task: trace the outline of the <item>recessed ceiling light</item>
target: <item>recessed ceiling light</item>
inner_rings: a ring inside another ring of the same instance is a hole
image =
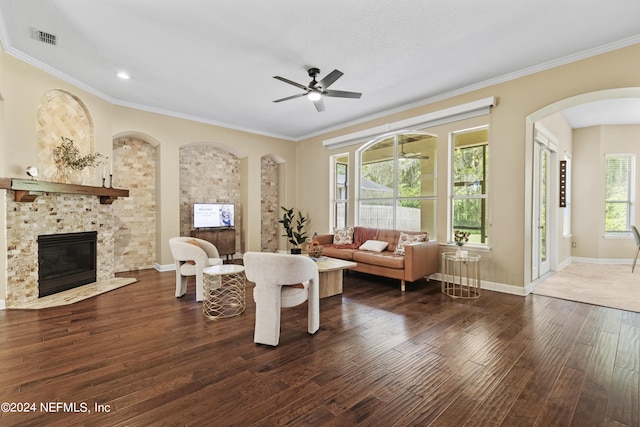
[[[130,75],[128,73],[124,72],[120,71],[122,72],[118,72],[117,75],[120,78],[126,80],[130,79]]]

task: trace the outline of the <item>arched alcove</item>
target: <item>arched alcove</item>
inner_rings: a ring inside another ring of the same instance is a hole
[[[156,251],[156,142],[151,138],[137,133],[117,135],[113,140],[112,162],[114,173],[114,187],[129,189],[129,197],[117,200],[112,204],[114,219],[114,257],[115,271],[119,272],[150,268],[154,266]]]
[[[278,156],[274,155],[266,155],[261,158],[261,174],[260,178],[261,182],[261,251],[266,252],[276,252],[279,246],[280,232],[278,220],[281,213],[280,176],[281,172],[280,167],[284,160]]]
[[[94,152],[94,125],[90,113],[82,101],[77,97],[66,91],[56,89],[46,92],[42,97],[37,111],[36,132],[38,143],[38,165],[41,170],[42,180],[55,180],[58,171],[53,158],[53,150],[62,143],[62,137],[70,138],[83,156]],[[91,168],[87,168],[77,174],[80,183],[88,185],[99,185],[96,171]]]
[[[241,226],[242,222],[241,197],[241,160],[239,156],[219,144],[209,143],[197,143],[182,146],[179,150],[180,202],[180,236],[190,236],[193,229],[193,204],[198,203],[232,203],[235,208],[236,249],[237,254],[241,251]]]

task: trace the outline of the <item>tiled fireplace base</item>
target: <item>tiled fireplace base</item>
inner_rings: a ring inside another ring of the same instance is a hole
[[[21,303],[17,303],[8,305],[7,309],[41,309],[66,305],[74,303],[136,282],[138,279],[128,278],[114,278],[85,285],[27,302]]]

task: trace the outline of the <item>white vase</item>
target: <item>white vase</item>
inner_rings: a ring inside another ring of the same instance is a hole
[[[80,185],[83,184],[83,170],[76,170],[69,168],[58,168],[56,173],[53,178],[55,182]]]

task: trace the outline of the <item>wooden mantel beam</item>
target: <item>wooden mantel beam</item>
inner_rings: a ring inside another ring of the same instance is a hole
[[[60,183],[54,182],[32,180],[12,178],[0,178],[0,189],[12,190],[15,191],[15,201],[20,202],[32,202],[40,195],[44,193],[61,193],[72,194],[95,195],[100,197],[100,204],[110,204],[119,197],[129,197],[129,190],[91,186]]]

